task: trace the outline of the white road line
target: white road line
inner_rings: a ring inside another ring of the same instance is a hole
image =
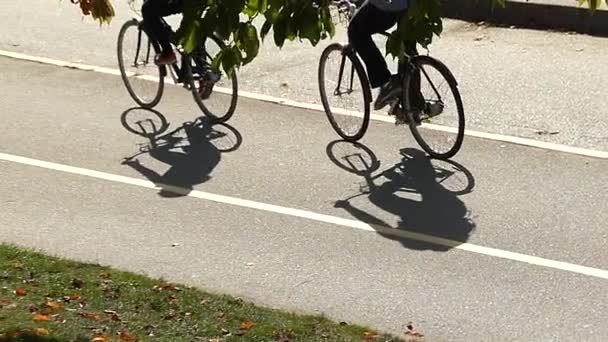
[[[524,138],[491,133],[482,132],[471,130],[466,130],[464,135],[485,139],[538,148],[585,156],[603,159],[608,159],[608,151],[600,151],[546,142]],[[0,56],[58,66],[113,75],[120,75],[120,70],[64,61],[43,57],[32,56],[24,54],[8,51],[0,50]],[[304,109],[324,112],[322,105],[305,103],[282,98],[239,90],[239,96],[285,106]],[[386,115],[370,114],[371,120],[393,123],[395,119]],[[453,132],[454,128],[436,125],[424,125],[430,129],[448,132]],[[338,108],[334,112],[344,115],[349,115],[360,116],[363,114]],[[217,87],[213,90],[223,93],[231,94],[231,89]],[[144,76],[139,76],[138,78],[155,81],[154,77]],[[168,83],[173,84],[172,80],[167,79]]]
[[[146,180],[112,174],[104,172],[55,163],[8,154],[0,153],[0,160],[78,175],[130,185],[159,190],[163,190],[190,197],[241,207],[306,219],[356,229],[372,232],[449,247],[484,255],[565,271],[581,274],[608,280],[608,270],[605,270],[518,253],[466,243],[419,233],[381,226],[373,225],[360,221],[332,216],[299,209],[270,204],[200,191],[164,184],[158,184]]]

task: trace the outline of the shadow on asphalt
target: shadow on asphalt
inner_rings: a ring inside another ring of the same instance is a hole
[[[416,250],[447,251],[467,241],[475,228],[475,224],[470,218],[470,214],[460,196],[471,192],[475,185],[475,180],[471,172],[457,162],[430,159],[423,151],[412,148],[401,149],[401,161],[391,167],[374,174],[380,167],[380,163],[374,153],[366,145],[338,140],[330,143],[327,147],[327,155],[333,163],[345,170],[363,177],[365,182],[357,194],[335,202],[335,207],[344,209],[355,218],[371,225],[379,234],[391,239],[400,241],[405,247]],[[356,207],[353,203],[353,199],[364,196],[377,208],[399,217],[398,227],[392,227],[372,213]]]
[[[139,145],[139,151],[131,156],[124,158],[122,164],[130,167],[137,171],[160,188],[159,195],[163,197],[178,197],[187,196],[192,190],[195,185],[209,181],[211,173],[221,160],[221,154],[237,150],[242,142],[242,136],[235,128],[225,123],[215,124],[204,117],[191,122],[185,122],[179,127],[168,133],[169,124],[163,114],[155,110],[136,107],[122,113],[121,120],[123,127],[132,133],[145,137],[149,141]],[[162,174],[142,164],[138,157],[145,154],[165,164],[169,165],[169,169]]]

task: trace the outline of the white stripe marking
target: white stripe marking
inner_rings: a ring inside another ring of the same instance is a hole
[[[481,132],[472,130],[465,130],[465,135],[475,137],[491,140],[561,152],[603,159],[608,159],[608,151],[601,151],[582,148],[517,137],[498,134]],[[120,70],[114,69],[64,61],[43,57],[39,57],[8,51],[0,50],[0,56],[58,66],[113,75],[120,75]],[[281,98],[239,90],[239,96],[252,99],[291,107],[324,112],[322,105],[305,103],[295,101],[287,99]],[[394,118],[386,115],[372,114],[369,116],[372,120],[391,123],[394,123]],[[424,125],[430,129],[453,133],[455,132],[454,128],[436,125]],[[360,113],[337,108],[334,112],[342,115],[361,116],[363,115]],[[213,90],[226,94],[231,94],[231,89],[225,88],[217,87]],[[139,78],[151,81],[156,81],[154,77],[143,75],[137,77]],[[169,78],[167,83],[174,84]]]
[[[166,191],[182,195],[234,206],[253,209],[326,223],[367,231],[454,248],[479,254],[560,270],[591,276],[608,280],[608,270],[605,270],[518,253],[476,245],[409,231],[370,224],[356,220],[342,218],[314,212],[221,195],[164,184],[150,182],[146,180],[123,176],[82,168],[44,161],[8,154],[0,153],[0,160],[78,175],[125,184]]]

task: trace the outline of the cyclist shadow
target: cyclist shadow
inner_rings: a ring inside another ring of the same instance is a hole
[[[242,141],[242,137],[236,129],[226,124],[214,124],[206,118],[200,118],[193,122],[186,122],[176,129],[167,134],[161,135],[162,131],[167,129],[168,125],[163,115],[157,111],[140,108],[135,108],[153,113],[161,122],[160,129],[154,128],[150,131],[146,131],[146,126],[156,127],[149,118],[136,122],[142,135],[147,137],[149,141],[140,145],[139,152],[123,159],[122,164],[131,167],[160,188],[159,195],[168,198],[187,196],[196,184],[201,184],[211,179],[211,172],[220,163],[222,153],[237,150]],[[168,170],[162,174],[144,164],[137,158],[145,153],[153,159],[169,166]],[[235,138],[227,148],[214,144],[214,140],[224,138],[231,134]],[[122,119],[123,126],[133,133],[134,129],[126,124],[128,120]],[[122,114],[123,118],[134,108]],[[217,128],[222,126],[223,130]]]
[[[432,164],[433,160],[428,158],[423,151],[411,148],[401,149],[402,161],[372,177],[373,170],[361,174],[367,182],[358,194],[335,202],[335,207],[343,209],[359,220],[370,224],[380,235],[399,241],[405,247],[416,250],[447,251],[467,241],[475,228],[475,223],[470,219],[470,215],[464,203],[458,196],[471,192],[474,186],[474,179],[471,173],[461,165],[452,161],[443,161],[449,166],[439,167]],[[365,195],[371,204],[399,218],[398,226],[394,228],[382,219],[352,204],[352,199]],[[456,181],[458,189],[450,189],[445,182],[451,177],[459,177]],[[371,153],[374,160],[373,152],[366,148],[367,153]],[[376,185],[377,179],[381,179],[381,183]]]

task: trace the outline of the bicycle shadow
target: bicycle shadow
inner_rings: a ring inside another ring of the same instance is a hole
[[[159,195],[168,198],[187,196],[197,184],[201,184],[211,179],[211,173],[221,160],[221,154],[238,149],[242,142],[242,136],[235,128],[227,124],[214,124],[206,118],[200,118],[192,122],[185,122],[178,128],[168,133],[161,135],[169,126],[164,115],[154,110],[136,107],[125,111],[121,116],[121,121],[124,127],[131,132],[145,137],[150,141],[140,145],[138,153],[123,159],[122,164],[131,167],[160,188]],[[128,114],[135,110],[142,110],[155,116],[160,125],[155,124],[153,119],[136,120],[134,125],[129,124],[126,118]],[[168,170],[162,174],[152,168],[145,165],[137,158],[142,155],[148,155],[153,159],[169,166]],[[229,139],[228,147],[215,143],[214,140],[224,138],[232,134],[234,139]]]
[[[398,241],[405,247],[416,250],[447,251],[467,241],[476,227],[465,204],[458,196],[471,192],[476,184],[473,175],[463,166],[453,161],[441,161],[445,166],[439,166],[432,164],[440,162],[429,158],[422,150],[407,148],[400,150],[402,158],[400,162],[374,176],[371,175],[380,164],[371,150],[361,144],[355,144],[360,152],[370,155],[364,157],[358,156],[361,160],[372,160],[363,164],[370,166],[369,170],[354,172],[364,177],[365,183],[359,193],[342,200],[335,201],[334,206],[345,210],[354,217],[371,225],[380,235]],[[352,200],[363,195],[376,207],[399,218],[398,224],[395,228],[375,215],[353,205]],[[331,160],[343,169],[349,168],[339,164],[340,157],[331,154],[331,142],[327,149]],[[455,180],[447,181],[452,177],[459,177]]]

